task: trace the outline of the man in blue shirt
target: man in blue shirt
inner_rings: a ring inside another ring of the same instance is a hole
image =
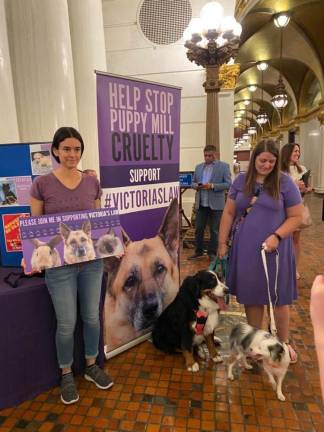
[[[216,159],[216,148],[211,145],[207,145],[204,149],[204,156],[205,162],[196,166],[192,186],[197,191],[195,199],[195,207],[197,211],[196,218],[196,226],[195,239],[196,243],[195,252],[189,259],[195,259],[203,256],[204,246],[204,232],[207,225],[209,226],[210,234],[210,238],[207,251],[211,260],[215,259],[217,248],[219,223],[225,203],[225,190],[228,190],[231,184],[231,175],[229,165]]]

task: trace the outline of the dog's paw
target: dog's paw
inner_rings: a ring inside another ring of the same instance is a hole
[[[215,363],[221,363],[223,362],[223,358],[219,355],[218,355],[214,357],[213,356],[212,361]]]
[[[232,381],[234,380],[234,376],[233,373],[228,373],[228,379]]]
[[[285,396],[281,393],[279,393],[278,392],[277,397],[280,401],[285,401],[286,400]]]
[[[187,368],[188,371],[195,372],[199,371],[199,365],[196,361],[195,363]]]

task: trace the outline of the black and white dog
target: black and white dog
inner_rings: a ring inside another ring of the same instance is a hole
[[[247,362],[247,358],[258,359],[262,360],[263,366],[271,384],[276,393],[279,400],[284,401],[285,397],[282,392],[282,383],[287,371],[290,361],[289,351],[285,343],[281,343],[278,338],[263,330],[257,329],[245,323],[239,323],[233,327],[230,336],[230,344],[232,355],[228,368],[228,378],[234,380],[233,369],[234,365],[241,360],[246,369],[252,369],[252,366]]]
[[[155,347],[166,353],[182,352],[185,359],[187,370],[194,372],[199,371],[199,365],[194,358],[194,349],[205,341],[212,359],[215,363],[223,361],[216,349],[213,340],[214,331],[218,324],[219,318],[219,311],[225,309],[224,295],[228,293],[228,288],[220,281],[215,273],[209,270],[207,271],[200,271],[193,276],[188,276],[183,282],[177,295],[171,304],[164,310],[155,323],[152,333],[152,337]]]

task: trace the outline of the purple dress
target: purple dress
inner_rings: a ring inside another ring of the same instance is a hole
[[[229,258],[229,269],[227,277],[227,283],[231,294],[236,296],[239,303],[247,305],[264,305],[268,304],[267,284],[261,256],[261,246],[265,239],[282,225],[286,217],[286,208],[299,204],[301,200],[300,193],[292,179],[287,174],[281,174],[279,200],[275,200],[265,191],[261,191],[250,212],[240,221],[233,224],[233,240]],[[297,298],[295,258],[293,248],[292,235],[281,240],[278,247],[279,255],[279,268],[277,292],[277,301],[274,288],[275,284],[276,265],[275,260],[276,252],[266,253],[267,258],[271,297],[274,305],[289,305]],[[234,181],[229,192],[229,197],[236,202],[236,220],[239,220],[253,197],[244,195],[245,174],[240,174]]]

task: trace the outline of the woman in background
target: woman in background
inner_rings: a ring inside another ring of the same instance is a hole
[[[301,177],[308,171],[303,165],[299,164],[300,154],[300,146],[295,143],[288,143],[283,146],[281,150],[281,170],[289,175],[293,180],[296,184],[300,191],[303,197],[305,193],[311,192],[312,188],[305,184]],[[296,266],[296,278],[300,279],[299,265],[300,259],[300,252],[301,248],[300,243],[300,233],[301,231],[298,227],[293,234],[293,239],[295,252]]]
[[[237,297],[237,301],[244,306],[248,323],[254,327],[261,328],[264,316],[264,306],[268,304],[268,291],[266,279],[261,257],[261,247],[266,249],[272,302],[274,307],[275,319],[279,340],[287,344],[292,364],[297,361],[297,354],[289,342],[289,306],[297,297],[295,264],[292,240],[292,234],[301,223],[302,206],[300,193],[291,178],[287,175],[280,172],[279,161],[279,151],[273,140],[262,140],[253,150],[247,172],[238,175],[231,186],[221,220],[219,234],[218,257],[223,258],[228,252],[228,240],[232,242],[229,257],[229,269],[226,281],[231,293]],[[276,259],[277,255],[276,249],[279,253],[278,287],[275,292]]]

